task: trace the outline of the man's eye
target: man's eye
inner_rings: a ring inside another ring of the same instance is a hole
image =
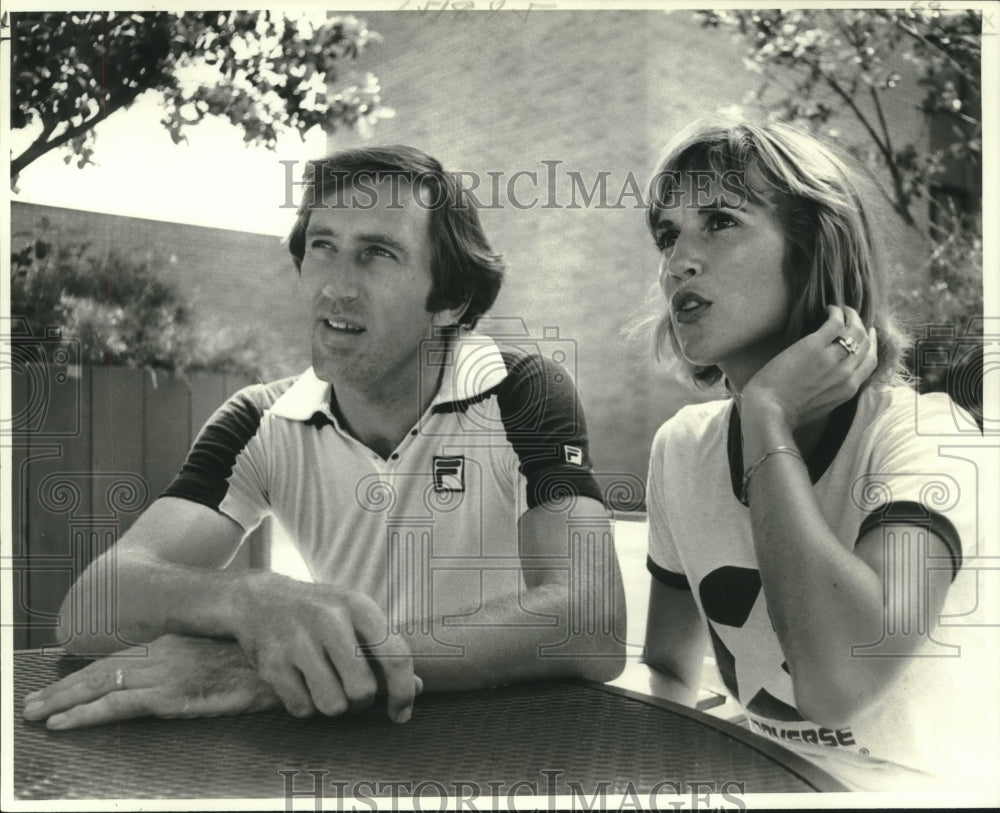
[[[719,230],[729,228],[738,225],[738,221],[730,215],[724,212],[715,212],[709,219],[708,226],[710,230]]]
[[[322,238],[317,238],[310,241],[309,246],[310,249],[321,249],[336,250],[335,245],[330,240]]]

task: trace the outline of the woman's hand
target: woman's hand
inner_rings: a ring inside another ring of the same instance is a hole
[[[854,396],[877,367],[877,346],[875,328],[866,329],[857,312],[849,307],[827,306],[828,319],[817,331],[801,339],[772,359],[754,375],[744,388],[741,397],[743,408],[777,411],[791,430],[822,417]],[[855,343],[858,352],[852,354],[838,341],[839,337]]]

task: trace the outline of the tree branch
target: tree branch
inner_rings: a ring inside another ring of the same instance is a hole
[[[951,64],[953,68],[969,81],[974,84],[975,88],[980,88],[980,77],[972,73],[946,50],[932,41],[927,39],[923,34],[907,25],[904,21],[897,19],[897,25],[902,31],[931,49],[935,50],[940,54]]]
[[[891,138],[888,126],[884,115],[884,111],[877,92],[874,85],[869,85],[869,91],[873,101],[881,130],[884,136],[884,141],[887,152],[890,156],[894,154],[891,142]]]
[[[20,130],[30,121],[42,132],[10,164],[14,180],[29,164],[55,149],[72,147],[85,163],[89,157],[89,139],[80,150],[81,139],[107,117],[130,105],[149,88],[164,91],[172,102],[182,102],[187,95],[178,89],[176,67],[204,57],[230,81],[242,69],[251,75],[268,67],[283,75],[286,84],[276,88],[262,80],[229,92],[241,109],[260,111],[248,116],[229,109],[210,109],[207,114],[222,117],[244,131],[246,141],[256,138],[273,148],[273,131],[285,124],[301,127],[302,86],[308,86],[317,70],[335,74],[333,59],[355,58],[367,40],[377,41],[377,33],[366,31],[360,21],[316,28],[311,40],[302,39],[292,17],[263,15],[259,12],[200,13],[181,16],[161,12],[111,17],[99,12],[87,12],[71,18],[57,13],[36,15],[37,26],[19,28],[14,66],[19,79],[13,88]],[[330,109],[324,118],[331,127],[339,122],[352,127],[361,114],[362,103],[373,109],[381,102],[377,92],[361,89],[356,98]],[[80,73],[70,79],[72,94],[56,94],[51,65],[78,62],[88,66],[91,75],[82,83]],[[270,91],[278,91],[287,109],[268,104]],[[306,68],[304,78],[293,75],[300,67]],[[50,105],[46,100],[59,98],[62,104]],[[246,40],[244,49],[233,38]],[[90,114],[95,101],[101,109]],[[74,126],[71,121],[78,116],[82,120]],[[309,113],[318,120],[324,113]],[[177,119],[177,127],[187,123]]]
[[[824,74],[824,79],[826,83],[844,102],[851,110],[865,128],[870,136],[875,142],[883,156],[887,160],[891,159],[891,154],[881,140],[878,134],[869,122],[867,118],[855,103],[849,94],[845,92],[836,79],[828,74]]]
[[[895,162],[895,157],[891,150],[891,145],[882,141],[874,128],[849,94],[844,91],[833,77],[827,74],[824,77],[828,85],[846,104],[865,128],[881,153],[891,177],[896,198],[893,202],[893,206],[902,219],[912,227],[915,223],[905,200],[906,196],[903,190],[902,178]]]
[[[51,140],[47,139],[54,129],[53,125],[47,125],[40,136],[16,158],[11,161],[11,177],[14,181],[21,171],[32,162],[48,152],[61,146],[85,132],[97,124],[99,120],[103,119],[135,100],[142,93],[151,87],[152,83],[148,82],[136,88],[136,93],[128,97],[124,97],[104,108],[97,114],[83,121],[78,125],[70,127]]]

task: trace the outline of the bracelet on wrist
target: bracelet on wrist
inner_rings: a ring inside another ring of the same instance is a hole
[[[745,506],[749,506],[749,502],[748,491],[751,479],[756,472],[767,459],[778,454],[788,454],[805,463],[804,459],[797,449],[793,447],[781,445],[774,448],[766,452],[750,466],[746,470],[743,477],[740,501]]]

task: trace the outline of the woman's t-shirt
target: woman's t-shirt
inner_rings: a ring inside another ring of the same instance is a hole
[[[871,386],[833,412],[823,437],[807,463],[819,508],[840,542],[850,550],[863,534],[880,527],[884,535],[907,533],[903,548],[912,558],[895,566],[922,568],[926,577],[916,595],[890,597],[894,601],[921,601],[931,580],[951,581],[941,618],[926,618],[923,630],[885,629],[880,640],[857,642],[855,657],[899,657],[901,636],[921,636],[922,644],[879,703],[845,727],[833,729],[806,721],[796,708],[788,666],[770,620],[755,556],[748,508],[740,502],[744,466],[738,413],[728,399],[686,407],[660,428],[653,445],[648,486],[650,572],[668,586],[691,590],[707,627],[721,679],[746,712],[752,730],[820,762],[834,774],[844,765],[855,787],[882,787],[877,775],[886,761],[941,777],[976,776],[995,764],[997,703],[991,675],[996,675],[998,618],[983,603],[984,593],[1000,594],[1000,579],[985,544],[989,537],[996,557],[997,535],[986,536],[987,518],[997,514],[995,458],[970,418],[942,394],[918,395],[907,387]],[[943,539],[950,555],[929,558],[926,549],[930,532]]]

